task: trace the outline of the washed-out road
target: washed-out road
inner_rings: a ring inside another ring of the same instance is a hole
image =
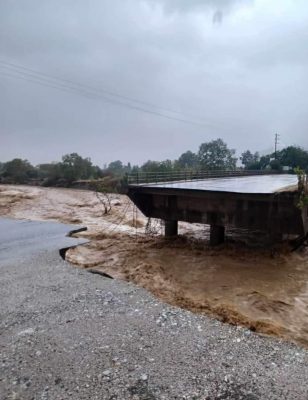
[[[61,224],[0,219],[0,399],[40,400],[73,399],[138,399],[142,400],[175,399],[291,399],[308,400],[308,351],[284,341],[255,334],[246,329],[230,326],[209,318],[163,304],[146,291],[131,284],[102,277],[74,267],[62,260],[58,249],[77,244],[77,240],[64,236],[73,227]]]

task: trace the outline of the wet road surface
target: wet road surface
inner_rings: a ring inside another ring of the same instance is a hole
[[[57,248],[57,246],[67,247],[72,246],[86,241],[78,239],[67,237],[69,231],[77,229],[75,225],[67,225],[54,222],[47,222],[20,220],[1,218],[0,221],[0,263],[6,260],[10,260],[27,257],[38,252]]]

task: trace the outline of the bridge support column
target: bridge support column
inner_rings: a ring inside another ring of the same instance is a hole
[[[178,232],[178,221],[174,220],[165,220],[165,236],[168,237],[172,237],[177,236]]]
[[[224,226],[212,225],[210,227],[210,244],[213,246],[215,246],[223,243],[225,238],[225,228]]]

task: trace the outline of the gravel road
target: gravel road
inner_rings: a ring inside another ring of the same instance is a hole
[[[70,231],[71,227],[58,224],[4,220],[0,220],[0,288],[1,292],[0,313],[0,399],[40,400],[73,399],[137,399],[141,400],[202,399],[308,399],[308,351],[280,340],[257,335],[245,329],[233,327],[209,318],[163,304],[144,290],[132,284],[109,279],[73,267],[59,257],[59,248],[74,244],[74,239],[66,238],[64,232]]]

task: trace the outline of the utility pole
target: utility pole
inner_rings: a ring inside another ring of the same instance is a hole
[[[277,158],[277,146],[279,142],[279,139],[280,135],[276,133],[275,136],[275,161]]]

